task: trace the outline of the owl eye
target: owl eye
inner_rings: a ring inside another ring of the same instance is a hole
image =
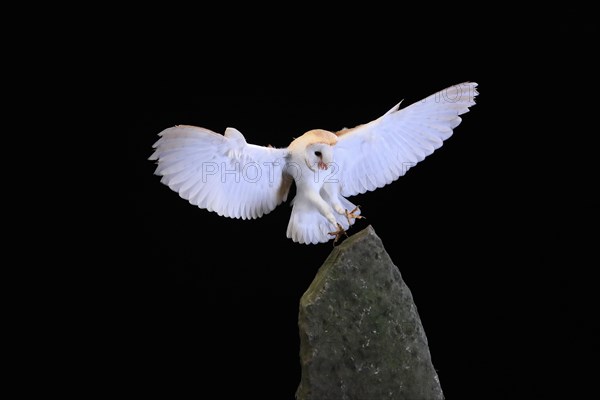
[[[321,155],[323,154],[319,151],[315,151],[315,155],[319,157],[323,156]]]

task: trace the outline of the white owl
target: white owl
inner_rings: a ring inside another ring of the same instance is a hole
[[[460,115],[467,112],[477,94],[476,83],[463,83],[448,88],[402,109],[397,105],[381,117],[369,123],[333,133],[322,129],[311,130],[292,141],[288,147],[281,149],[248,144],[242,134],[234,128],[227,128],[223,135],[198,127],[180,125],[166,129],[159,134],[160,138],[154,145],[155,151],[149,160],[157,160],[156,174],[162,176],[161,181],[192,204],[227,217],[245,219],[262,217],[287,199],[292,182],[296,184],[296,194],[287,230],[287,237],[298,243],[316,244],[339,238],[360,217],[360,209],[345,198],[382,187],[404,175],[408,169],[440,147],[461,121]]]

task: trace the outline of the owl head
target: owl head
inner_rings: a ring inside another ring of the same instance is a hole
[[[320,129],[316,129],[307,132],[299,138],[295,139],[290,146],[295,152],[303,154],[304,161],[308,167],[313,171],[324,170],[328,169],[331,162],[333,162],[333,147],[337,142],[337,137],[334,133]]]

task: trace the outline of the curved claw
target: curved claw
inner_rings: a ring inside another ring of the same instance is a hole
[[[351,211],[345,210],[345,214],[347,218],[349,224],[352,224],[351,219],[365,219],[367,218],[361,215],[354,214],[355,212],[360,210],[360,206],[358,205]]]
[[[328,232],[329,236],[330,235],[336,236],[335,237],[333,244],[335,247],[335,245],[344,234],[347,238],[348,237],[347,233],[339,223],[337,223],[338,230],[334,232]]]

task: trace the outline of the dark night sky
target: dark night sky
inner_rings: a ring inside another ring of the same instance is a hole
[[[535,370],[552,353],[557,359],[580,360],[567,349],[549,346],[541,333],[561,329],[560,337],[574,347],[592,336],[585,314],[577,308],[590,294],[569,295],[580,282],[564,272],[575,268],[581,260],[563,248],[581,218],[597,218],[597,198],[584,195],[575,199],[558,186],[568,175],[558,167],[548,172],[544,148],[537,145],[540,137],[557,135],[540,129],[532,121],[548,115],[522,105],[535,96],[516,93],[524,89],[535,91],[536,68],[511,56],[499,41],[490,41],[490,49],[462,49],[445,40],[439,59],[420,59],[408,50],[395,61],[387,59],[380,48],[354,48],[338,37],[336,57],[300,52],[275,53],[273,49],[199,60],[178,76],[176,66],[167,65],[143,80],[131,87],[128,150],[134,180],[128,196],[130,231],[126,231],[130,263],[135,269],[131,292],[131,320],[140,330],[133,343],[149,373],[142,384],[158,391],[213,389],[236,398],[249,391],[264,399],[292,399],[300,379],[297,303],[331,250],[331,243],[309,246],[296,244],[284,236],[290,213],[289,201],[259,220],[246,221],[223,218],[189,204],[160,182],[148,158],[159,131],[177,124],[198,125],[222,133],[229,125],[241,131],[249,143],[284,147],[295,137],[314,127],[335,130],[374,120],[403,98],[406,105],[453,84],[469,80],[479,82],[479,99],[444,146],[388,187],[352,198],[368,219],[356,223],[349,235],[371,223],[413,293],[430,345],[433,362],[447,398],[513,399],[524,383],[529,393],[536,393],[541,383],[528,380],[523,364]],[[567,204],[579,204],[566,213],[554,212]],[[557,262],[566,268],[555,272],[548,265]],[[588,248],[591,239],[582,239],[577,246]],[[585,171],[587,160],[574,166]],[[578,183],[566,182],[567,189]]]

